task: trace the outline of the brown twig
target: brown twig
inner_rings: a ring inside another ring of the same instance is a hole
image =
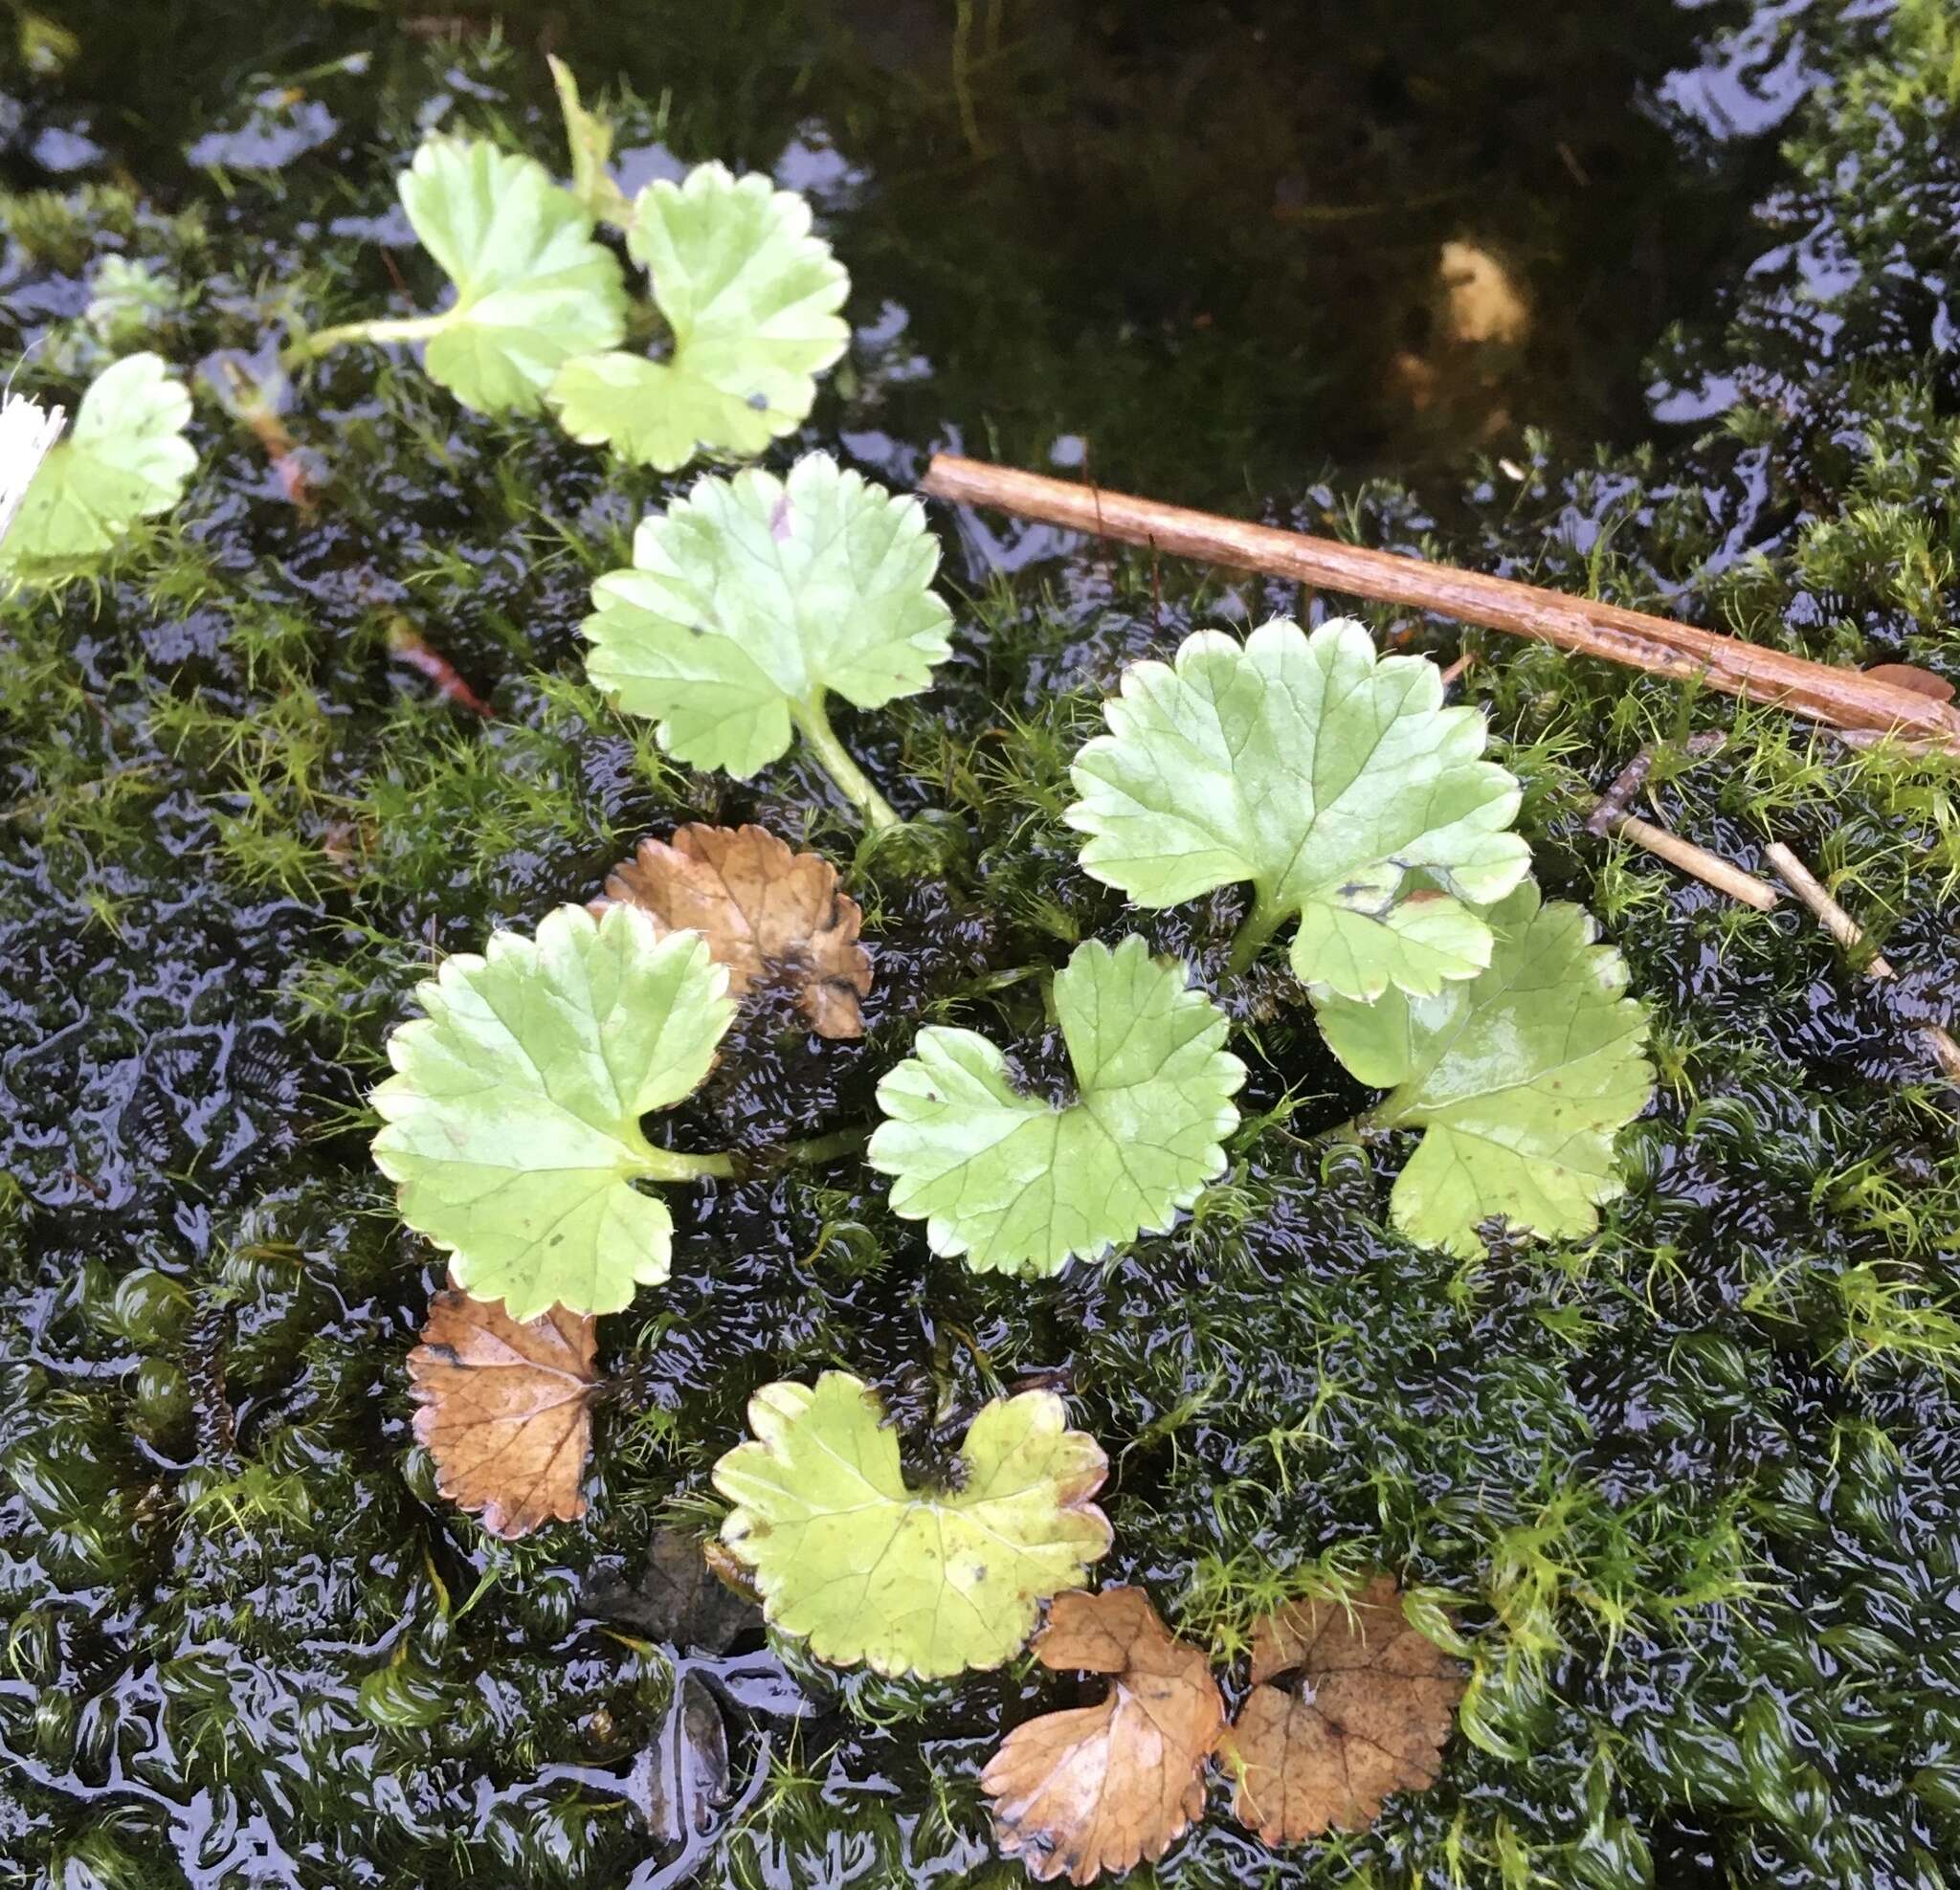
[[[1641,789],[1659,756],[1654,745],[1644,745],[1604,791],[1586,823],[1587,832],[1603,837],[1620,818],[1628,814],[1634,796]],[[1682,754],[1685,761],[1698,761],[1717,751],[1726,741],[1725,732],[1708,729],[1693,736],[1683,745]]]
[[[1854,955],[1865,949],[1864,931],[1788,846],[1779,841],[1766,848],[1766,857],[1801,901],[1843,949]],[[1926,1024],[1918,1031],[1949,1080],[1960,1083],[1960,1045],[1942,1026]],[[1865,975],[1878,982],[1895,977],[1894,967],[1874,950],[1862,966]]]
[[[1638,846],[1738,901],[1762,911],[1773,910],[1780,899],[1774,888],[1719,856],[1634,815],[1619,814],[1611,821],[1606,832]]]
[[[1427,611],[1783,708],[1839,729],[1899,732],[1960,755],[1960,710],[1913,689],[1655,616],[1504,579],[1192,510],[943,454],[932,461],[921,489],[946,500],[996,507],[1091,534],[1111,537],[1231,567],[1266,573],[1354,595]]]

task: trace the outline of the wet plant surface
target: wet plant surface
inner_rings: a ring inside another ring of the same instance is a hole
[[[1169,1884],[1939,1885],[1960,1842],[1959,1431],[1945,1283],[1960,1225],[1951,1101],[1918,1038],[1960,969],[1960,819],[1949,763],[1851,749],[1780,717],[1378,610],[1387,643],[1477,658],[1464,679],[1521,777],[1540,882],[1595,911],[1655,1012],[1659,1099],[1622,1141],[1632,1185],[1594,1244],[1456,1262],[1387,1231],[1388,1186],[1414,1139],[1365,1146],[1332,1134],[1365,1106],[1278,967],[1225,979],[1238,894],[1142,916],[1079,871],[1064,771],[1125,659],[1317,601],[986,519],[943,516],[956,652],[926,695],[839,728],[909,824],[870,840],[795,754],[747,787],[679,771],[585,683],[576,625],[640,516],[689,482],[618,471],[547,426],[477,420],[397,353],[343,353],[311,369],[283,414],[310,499],[302,507],[224,398],[223,352],[434,288],[389,187],[428,123],[499,128],[558,164],[543,49],[639,87],[620,137],[630,181],[715,156],[808,191],[853,279],[854,347],[801,438],[900,486],[945,442],[1650,606],[1838,661],[1912,660],[1954,678],[1956,46],[1947,10],[1665,9],[1192,9],[1160,33],[1112,9],[733,7],[572,40],[565,19],[387,20],[361,10],[72,5],[8,83],[1,304],[31,385],[70,400],[113,345],[198,365],[200,471],[185,505],[96,581],[7,603],[0,678],[0,1140],[9,1185],[0,1344],[1,1860],[23,1884],[1008,1882],[977,1781],[1002,1729],[1066,1696],[1034,1662],[929,1685],[825,1671],[743,1619],[703,1629],[670,1612],[649,1548],[716,1513],[706,1478],[758,1384],[840,1367],[880,1388],[917,1476],[942,1467],[988,1397],[1053,1386],[1111,1455],[1109,1582],[1129,1581],[1222,1663],[1317,1568],[1383,1566],[1451,1599],[1474,1659],[1439,1783],[1361,1834],[1272,1853],[1214,1810],[1153,1873]],[[588,1518],[506,1545],[442,1502],[411,1429],[406,1358],[442,1275],[368,1163],[363,1097],[430,958],[596,892],[645,833],[753,819],[843,866],[877,965],[859,1041],[813,1037],[790,989],[750,1004],[711,1082],[664,1124],[677,1147],[751,1151],[751,1178],[677,1190],[674,1277],[605,1323]],[[1233,1010],[1248,1072],[1231,1173],[1172,1234],[1036,1283],[935,1261],[859,1164],[775,1167],[782,1144],[869,1124],[874,1085],[934,1019],[987,1031],[1035,1094],[1066,1097],[1042,980],[1080,940],[1139,928]],[[1654,776],[1657,817],[1750,866],[1780,836],[1831,878],[1902,974],[1870,983],[1794,907],[1753,915],[1582,829],[1589,799],[1642,743],[1733,727],[1721,755]],[[1467,235],[1505,257],[1534,314],[1509,341],[1451,339],[1435,254]],[[185,295],[90,313],[103,256],[143,259]],[[487,720],[400,659],[404,626],[456,665]],[[171,53],[132,58],[133,10]]]

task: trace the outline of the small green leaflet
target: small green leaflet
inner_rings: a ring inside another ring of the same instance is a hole
[[[610,171],[614,131],[609,120],[582,105],[577,80],[569,66],[556,56],[547,55],[546,62],[554,81],[565,124],[572,173],[571,193],[590,219],[625,225],[631,217],[631,208]]]
[[[1486,723],[1475,707],[1443,708],[1441,673],[1425,658],[1377,656],[1366,630],[1352,620],[1330,620],[1309,634],[1281,619],[1255,630],[1243,646],[1217,631],[1187,637],[1171,666],[1153,660],[1131,665],[1104,713],[1111,732],[1086,744],[1071,768],[1079,799],[1065,818],[1090,837],[1080,856],[1085,870],[1147,907],[1166,907],[1236,880],[1254,883],[1256,923],[1265,929],[1298,913],[1290,962],[1303,984],[1368,1000],[1391,988],[1424,995],[1475,973],[1489,961],[1490,928],[1468,905],[1502,899],[1527,870],[1528,846],[1508,829],[1521,799],[1512,775],[1482,757]],[[1444,891],[1404,884],[1417,871]]]
[[[643,520],[635,538],[635,567],[606,574],[592,588],[596,612],[585,620],[590,678],[626,711],[658,721],[659,745],[684,763],[746,778],[788,751],[794,729],[822,728],[827,691],[867,709],[928,687],[932,666],[947,657],[950,611],[930,589],[939,554],[917,500],[893,496],[819,453],[798,459],[785,482],[759,469],[702,478],[663,515]]]
[[[468,406],[485,412],[536,412],[546,386],[568,359],[616,344],[624,334],[625,294],[620,268],[612,254],[592,239],[590,218],[535,160],[501,150],[487,142],[436,138],[424,144],[397,188],[415,234],[456,285],[457,299],[442,314],[400,324],[369,323],[370,339],[425,339],[427,372]]]
[[[100,259],[90,285],[90,297],[84,311],[84,320],[105,345],[113,348],[124,347],[162,325],[185,304],[182,292],[167,276],[152,271],[146,263],[111,254]]]
[[[626,1306],[637,1285],[667,1278],[673,1223],[664,1205],[633,1187],[635,1178],[683,1179],[699,1165],[648,1145],[638,1126],[642,1114],[677,1103],[702,1082],[734,1013],[725,973],[693,931],[658,937],[647,913],[617,904],[596,919],[584,906],[560,906],[541,922],[534,941],[507,931],[493,935],[484,955],[457,954],[416,990],[426,1016],[397,1028],[388,1044],[394,1074],[370,1098],[385,1125],[372,1142],[376,1166],[398,1185],[402,1219],[450,1254],[456,1283],[475,1298],[502,1300],[509,1317],[522,1323],[556,1305],[593,1315]]]
[[[1075,1256],[1092,1257],[1147,1231],[1163,1231],[1226,1166],[1222,1141],[1239,1120],[1231,1099],[1244,1081],[1244,1065],[1222,1049],[1229,1022],[1202,991],[1188,988],[1183,967],[1154,962],[1143,938],[1129,937],[1113,951],[1096,941],[1081,945],[1054,982],[1054,1002],[1075,1072],[1079,1100],[1062,1109],[1014,1089],[1003,1056],[986,1037],[969,1031],[929,1025],[919,1033],[913,1056],[883,1078],[877,1099],[886,1118],[868,1145],[867,1162],[893,1179],[891,1206],[902,1218],[926,1218],[928,1244],[937,1255],[964,1255],[972,1269],[1053,1275]]]
[[[1051,1391],[1033,1391],[984,1405],[966,1435],[956,1486],[927,1493],[906,1487],[896,1434],[883,1426],[878,1394],[853,1375],[826,1371],[813,1389],[788,1381],[768,1385],[749,1401],[749,1423],[756,1439],[724,1454],[714,1469],[714,1484],[733,1505],[722,1540],[755,1573],[768,1621],[782,1633],[806,1637],[813,1655],[834,1664],[868,1663],[876,1672],[934,1678],[999,1665],[1027,1642],[1042,1600],[1083,1585],[1088,1568],[1111,1546],[1111,1525],[1093,1501],[1108,1470],[1105,1456],[1091,1435],[1068,1429],[1062,1401]]]
[[[1593,942],[1594,924],[1583,908],[1562,901],[1541,906],[1537,886],[1526,880],[1489,915],[1498,939],[1488,969],[1432,997],[1409,998],[1392,990],[1373,1006],[1327,996],[1314,1000],[1325,1037],[1346,1067],[1361,1081],[1392,1090],[1370,1119],[1382,1126],[1424,1128],[1422,1141],[1395,1183],[1391,1203],[1394,1225],[1414,1241],[1471,1258],[1485,1251],[1476,1228],[1493,1215],[1544,1237],[1585,1237],[1598,1226],[1597,1206],[1624,1190],[1615,1158],[1615,1134],[1642,1111],[1653,1090],[1653,1073],[1643,1055],[1649,1021],[1644,1006],[1623,995],[1628,971],[1617,950]]]
[[[42,458],[0,548],[0,567],[31,572],[35,567],[57,567],[99,556],[111,548],[137,520],[167,512],[177,503],[197,463],[196,453],[184,436],[192,411],[189,395],[160,356],[147,352],[129,355],[107,367],[84,392],[71,432]]]
[[[815,376],[836,362],[849,341],[850,328],[837,312],[848,295],[849,278],[825,242],[812,233],[809,204],[760,175],[734,176],[717,162],[692,169],[682,184],[658,179],[639,192],[627,232],[628,251],[650,274],[653,297],[673,334],[672,355],[662,362],[625,352],[594,354],[568,365],[549,392],[566,430],[582,442],[607,445],[627,459],[673,472],[702,453],[749,457],[802,423],[814,402]]]

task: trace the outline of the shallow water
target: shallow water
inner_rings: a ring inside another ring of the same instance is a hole
[[[983,517],[942,518],[960,650],[931,696],[844,733],[916,828],[871,849],[799,765],[741,787],[662,767],[576,681],[586,588],[664,486],[536,429],[474,420],[402,358],[350,351],[322,364],[284,415],[319,490],[310,515],[288,504],[252,435],[201,399],[202,472],[175,532],[99,587],[5,607],[8,820],[0,832],[0,1161],[11,1180],[3,1345],[0,1856],[22,1882],[265,1884],[982,1882],[996,1869],[973,1778],[1003,1723],[1068,1693],[1019,1669],[924,1687],[826,1673],[744,1631],[725,1654],[664,1655],[620,1600],[661,1523],[688,1523],[757,1384],[841,1365],[880,1383],[923,1472],[999,1389],[1053,1381],[1112,1456],[1110,1580],[1142,1581],[1187,1632],[1229,1644],[1282,1572],[1340,1545],[1452,1591],[1487,1659],[1441,1783],[1362,1837],[1270,1855],[1214,1810],[1155,1874],[1165,1883],[1938,1884],[1960,1800],[1954,1408],[1936,1361],[1859,1353],[1838,1280],[1856,1267],[1941,1270],[1957,1232],[1950,1112],[1912,1034],[1958,971],[1944,776],[1794,749],[1751,721],[1725,762],[1659,790],[1661,813],[1714,848],[1752,860],[1768,823],[1857,885],[1904,977],[1881,988],[1845,969],[1793,911],[1760,922],[1581,834],[1575,783],[1602,784],[1640,740],[1731,712],[1481,639],[1477,688],[1524,775],[1540,879],[1597,909],[1658,1013],[1669,1082],[1627,1141],[1634,1188],[1590,1254],[1501,1253],[1472,1274],[1385,1232],[1387,1183],[1402,1153],[1316,1141],[1366,1104],[1272,980],[1248,1000],[1246,1118],[1295,1100],[1185,1228],[1036,1287],[937,1263],[849,1164],[681,1194],[674,1279],[601,1328],[609,1390],[582,1524],[504,1548],[441,1502],[409,1431],[404,1359],[439,1276],[368,1165],[358,1100],[428,958],[590,893],[638,835],[689,816],[762,819],[851,863],[880,967],[861,1044],[817,1044],[764,1005],[667,1131],[678,1145],[754,1149],[859,1123],[929,1002],[1010,1041],[1032,1080],[1053,1062],[1034,980],[973,987],[1135,927],[1215,978],[1237,913],[1232,897],[1141,920],[1080,873],[1057,814],[1061,769],[1125,659],[1303,600]],[[714,155],[810,192],[852,278],[856,345],[802,437],[900,485],[943,443],[1125,485],[1677,607],[1838,656],[1949,660],[1944,607],[1901,603],[1883,557],[1788,560],[1871,471],[1870,427],[1920,456],[1889,477],[1944,529],[1953,381],[1941,248],[1959,191],[1937,139],[1881,141],[1890,228],[1807,191],[1779,145],[1817,77],[1883,43],[1883,15],[1809,35],[1803,8],[1198,8],[733,5],[601,26],[548,9],[480,22],[240,5],[49,6],[78,41],[60,72],[11,76],[0,118],[14,189],[128,184],[58,215],[11,200],[0,314],[66,392],[93,256],[150,257],[198,291],[150,340],[185,366],[258,352],[293,304],[331,320],[431,285],[388,182],[427,124],[495,126],[556,158],[542,52],[638,95],[621,138],[630,182]],[[1437,248],[1454,239],[1498,256],[1531,313],[1510,343],[1451,344]],[[386,654],[403,612],[497,710],[478,723]],[[727,1800],[677,1819],[647,1755],[690,1750],[712,1781],[716,1716],[728,1750]],[[1776,407],[1761,438],[1703,431],[1739,391]],[[1376,612],[1385,634],[1454,652],[1456,632]]]

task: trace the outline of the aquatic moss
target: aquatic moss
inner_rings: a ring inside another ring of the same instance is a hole
[[[0,1857],[28,1877],[189,1879],[258,1846],[304,1883],[612,1883],[654,1870],[631,1775],[673,1691],[667,1657],[591,1615],[597,1577],[630,1569],[662,1521],[706,1521],[708,1473],[757,1384],[836,1366],[877,1382],[926,1473],[997,1393],[1053,1382],[1111,1452],[1112,1577],[1145,1583],[1184,1633],[1233,1655],[1273,1600],[1383,1561],[1458,1611],[1475,1665],[1462,1732],[1438,1785],[1373,1830],[1280,1858],[1218,1817],[1137,1881],[1934,1885],[1960,1837],[1949,1256],[1960,1237],[1949,1101],[1911,1027],[1938,1014],[1955,974],[1960,822],[1950,767],[1388,610],[1366,614],[1399,646],[1471,652],[1470,682],[1526,785],[1523,826],[1553,894],[1598,911],[1656,1012],[1661,1093],[1626,1137],[1630,1192],[1579,1250],[1505,1249],[1471,1264],[1413,1249],[1385,1224],[1389,1179],[1408,1146],[1333,1134],[1367,1100],[1325,1054],[1278,970],[1237,992],[1250,1072],[1231,1171],[1177,1231],[1052,1283],[937,1263],[850,1167],[769,1172],[768,1151],[820,1128],[870,1121],[876,1078],[945,1017],[985,1028],[1032,1082],[1058,1054],[1041,977],[1078,942],[1137,927],[1215,982],[1241,912],[1232,891],[1161,915],[1130,912],[1079,869],[1066,767],[1123,663],[1195,627],[1306,613],[1292,589],[1085,548],[986,571],[983,546],[956,601],[958,659],[930,695],[843,720],[845,738],[907,816],[867,841],[820,777],[793,756],[753,785],[676,770],[579,680],[576,623],[635,518],[674,490],[544,428],[464,417],[409,364],[331,363],[286,416],[317,470],[318,511],[299,515],[216,404],[199,410],[204,474],[179,517],[92,585],[4,608],[0,1007],[8,1174],[0,1337]],[[1091,352],[1048,319],[1089,245],[1022,277],[999,225],[914,260],[835,169],[818,201],[870,294],[902,300],[935,372],[906,379],[903,342],[868,341],[804,442],[841,445],[890,478],[947,413],[1027,458],[1087,413],[1099,473],[1182,498],[1285,487],[1274,515],[1640,603],[1837,659],[1950,663],[1956,387],[1942,269],[1958,208],[1950,35],[1934,6],[1807,23],[1799,56],[1838,78],[1787,124],[1722,306],[1686,311],[1654,368],[1663,411],[1688,416],[1656,445],[1586,456],[1541,434],[1460,482],[1304,484],[1292,353],[1237,358],[1196,325],[1121,350],[1133,271],[1087,296]],[[671,1280],[610,1324],[589,1526],[493,1544],[441,1502],[412,1439],[403,1358],[438,1281],[363,1147],[361,1094],[430,954],[587,894],[639,834],[686,818],[756,819],[847,864],[880,957],[862,1043],[812,1046],[786,1002],[746,1015],[679,1145],[726,1146],[730,1123],[765,1171],[690,1195]],[[680,1866],[707,1881],[1015,1879],[992,1860],[975,1780],[1004,1723],[1050,1690],[1019,1670],[927,1686],[836,1675],[782,1648],[711,1669],[728,1690],[735,1797]],[[380,247],[331,219],[374,216],[437,84],[553,154],[507,45],[386,42],[385,84],[329,71],[310,82],[368,142],[212,196],[183,359],[390,291]],[[876,88],[788,8],[674,51],[666,105],[633,107],[622,141],[762,163],[792,137],[821,161],[788,74],[814,71],[835,114],[835,150],[984,148],[1024,57],[972,25],[952,98]],[[1904,975],[1870,984],[1800,914],[1748,915],[1581,827],[1585,799],[1643,741],[1665,744],[1654,799],[1667,822],[1741,859],[1780,834],[1829,875]],[[70,339],[89,257],[180,261],[130,193],[66,192],[7,207],[14,315]],[[389,648],[397,616],[443,649],[497,720],[435,700]],[[963,319],[979,275],[1004,307],[964,352]],[[1221,258],[1221,282],[1258,281],[1270,233]],[[1182,186],[1152,170],[1150,212],[1173,227]],[[1772,11],[1748,29],[1766,68],[1784,51]],[[1689,735],[1730,728],[1714,761],[1686,765]]]

